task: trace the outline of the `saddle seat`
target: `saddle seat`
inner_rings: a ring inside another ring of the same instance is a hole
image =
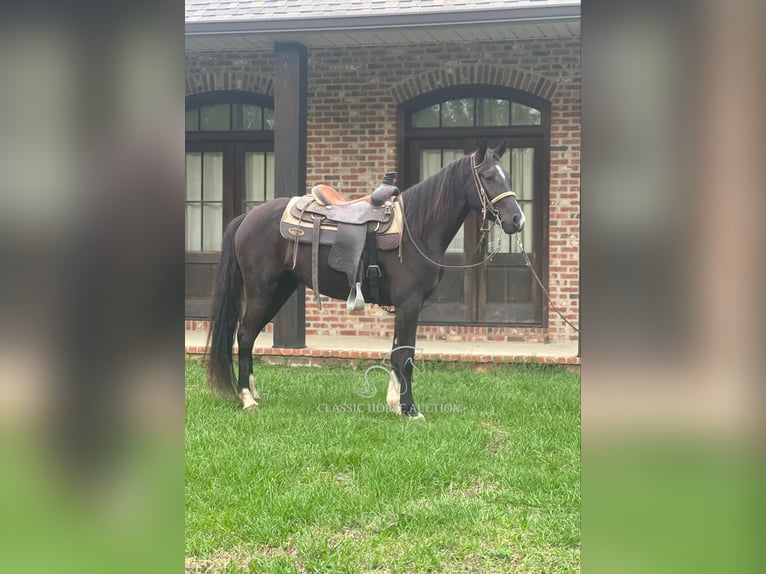
[[[371,198],[370,195],[353,200],[347,201],[339,191],[325,184],[320,184],[313,187],[311,191],[312,196],[316,202],[325,207],[332,206],[343,206],[358,203],[369,203]]]
[[[311,193],[305,196],[305,200],[297,205],[297,209],[302,209],[308,214],[316,214],[332,222],[360,225],[372,222],[385,223],[391,221],[392,209],[392,202],[377,204],[371,201],[371,195],[356,200],[346,201],[338,191],[327,185],[321,184],[312,188]]]

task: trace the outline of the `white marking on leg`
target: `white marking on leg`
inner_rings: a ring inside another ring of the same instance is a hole
[[[255,400],[260,400],[260,396],[254,385],[254,377],[252,373],[249,376],[249,388],[252,395]]]
[[[251,410],[255,409],[259,406],[251,393],[249,389],[242,389],[239,393],[239,398],[243,404],[243,410]]]
[[[387,395],[387,402],[389,411],[400,415],[402,414],[400,401],[401,389],[401,385],[394,371],[391,370]]]

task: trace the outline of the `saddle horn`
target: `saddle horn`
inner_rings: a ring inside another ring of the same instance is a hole
[[[373,191],[370,198],[371,204],[379,207],[383,205],[393,197],[398,195],[400,191],[394,184],[396,176],[396,172],[389,172],[384,174],[383,180],[381,185]]]

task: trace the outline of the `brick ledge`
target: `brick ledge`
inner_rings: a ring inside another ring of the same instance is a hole
[[[483,354],[461,353],[421,352],[417,356],[418,360],[433,362],[483,364],[499,363],[538,364],[581,365],[581,358],[574,356],[534,355],[512,354]],[[331,349],[313,349],[309,348],[297,349],[289,348],[255,347],[253,353],[261,359],[272,363],[274,358],[290,358],[297,357],[313,359],[330,359],[347,361],[351,360],[370,361],[383,361],[388,359],[390,351],[366,351]],[[186,355],[196,356],[204,355],[207,347],[195,345],[186,345]],[[311,361],[298,361],[293,364],[311,364]],[[323,364],[323,361],[316,361],[316,365]]]

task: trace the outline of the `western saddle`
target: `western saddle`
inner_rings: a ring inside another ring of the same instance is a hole
[[[367,279],[367,287],[373,303],[380,302],[382,271],[377,262],[377,250],[392,250],[401,246],[402,218],[401,204],[398,200],[399,189],[394,185],[395,172],[385,174],[382,184],[370,195],[347,202],[338,191],[327,185],[321,184],[314,187],[309,194],[292,198],[284,210],[280,224],[281,237],[294,241],[293,256],[293,269],[297,262],[298,244],[303,243],[312,245],[312,287],[318,308],[322,308],[319,292],[318,277],[318,259],[319,245],[332,245],[327,263],[331,268],[345,274],[348,279],[350,292],[347,301],[347,310],[363,310],[365,302],[362,292],[362,278]]]

